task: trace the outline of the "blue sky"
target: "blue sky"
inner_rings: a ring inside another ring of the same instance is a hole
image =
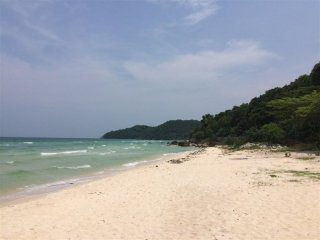
[[[100,137],[104,132],[138,124],[157,125],[169,119],[200,119],[205,112],[214,114],[245,102],[271,88],[284,85],[305,73],[309,74],[313,66],[320,58],[320,1],[266,1],[166,0],[111,1],[105,0],[0,0],[0,54],[1,108],[0,112],[1,136],[70,137]]]

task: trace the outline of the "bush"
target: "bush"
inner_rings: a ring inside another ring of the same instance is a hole
[[[284,140],[285,136],[286,135],[284,130],[275,123],[270,123],[262,126],[260,130],[260,133],[263,140],[269,143],[280,143]]]
[[[236,138],[236,139],[234,143],[234,147],[237,147],[238,148],[243,145],[247,142],[247,139],[244,137],[240,137]]]
[[[204,132],[200,130],[192,134],[192,139],[197,143],[201,141],[203,138],[204,140]]]
[[[258,131],[260,130],[254,127],[251,128],[245,132],[244,136],[245,136],[247,141],[250,142],[257,142],[262,140],[260,131]]]

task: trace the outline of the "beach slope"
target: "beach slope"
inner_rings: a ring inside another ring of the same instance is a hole
[[[285,157],[283,152],[276,153],[264,150],[229,152],[219,148],[208,148],[195,154],[190,154],[170,162],[166,161],[133,169],[120,174],[49,194],[19,203],[9,203],[0,208],[0,239],[164,239],[253,239],[312,240],[320,239],[320,157],[308,157],[304,154],[293,153],[290,158]]]

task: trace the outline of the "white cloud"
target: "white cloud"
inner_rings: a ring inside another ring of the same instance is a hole
[[[198,23],[204,19],[212,15],[216,12],[217,8],[205,8],[201,10],[193,13],[185,17],[185,20],[187,24],[193,25]]]
[[[163,3],[167,4],[172,3],[174,3],[184,7],[185,8],[190,9],[191,13],[184,17],[184,23],[188,25],[194,25],[198,23],[212,15],[216,13],[219,8],[219,7],[216,0],[148,0],[146,1],[159,4]]]
[[[44,38],[48,40],[59,41],[60,41],[60,39],[56,34],[49,30],[45,28],[41,27],[38,25],[31,23],[27,21],[24,21],[24,25],[28,28],[32,30]]]
[[[234,40],[227,43],[227,47],[221,51],[208,50],[195,53],[185,54],[176,56],[171,59],[153,64],[152,63],[136,62],[128,62],[124,64],[124,68],[137,80],[148,83],[154,83],[166,86],[185,84],[189,85],[212,82],[218,81],[223,75],[239,67],[244,68],[260,64],[269,59],[277,57],[276,55],[260,46],[259,43],[252,41]]]

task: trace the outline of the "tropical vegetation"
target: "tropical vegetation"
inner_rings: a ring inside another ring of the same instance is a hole
[[[130,128],[123,129],[109,132],[103,135],[102,138],[107,139],[138,139],[153,140],[151,139],[158,140],[168,140],[185,139],[189,139],[194,129],[200,126],[200,122],[196,120],[172,120],[164,123],[158,126],[154,127],[147,126],[143,125],[137,125]]]
[[[267,91],[260,96],[252,99],[249,103],[238,106],[234,106],[231,110],[227,110],[215,115],[207,114],[202,117],[201,124],[192,134],[192,140],[196,142],[201,142],[216,141],[226,143],[263,142],[273,143],[292,144],[301,142],[313,144],[320,147],[320,63],[317,63],[309,75],[303,75],[284,87],[277,87]]]

